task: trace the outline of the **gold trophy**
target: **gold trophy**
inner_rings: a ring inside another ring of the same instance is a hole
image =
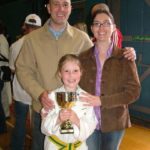
[[[57,102],[60,107],[60,108],[65,109],[71,108],[75,103],[76,99],[77,101],[77,96],[76,92],[57,92],[56,94],[56,98]],[[68,120],[64,122],[60,125],[60,133],[63,134],[72,134],[74,133],[74,129],[73,128],[70,120]]]

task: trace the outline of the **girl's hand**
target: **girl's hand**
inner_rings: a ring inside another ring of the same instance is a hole
[[[80,121],[77,115],[73,110],[69,109],[70,113],[70,118],[69,119],[71,122],[79,127],[80,127]]]
[[[59,122],[62,123],[68,120],[69,120],[74,124],[76,124],[79,128],[80,121],[78,117],[74,111],[70,109],[62,109],[59,114]]]
[[[61,109],[59,113],[59,121],[62,123],[70,118],[70,111],[67,109]]]

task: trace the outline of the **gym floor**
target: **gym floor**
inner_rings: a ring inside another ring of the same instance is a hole
[[[124,137],[120,147],[120,150],[150,150],[150,128],[144,127],[140,125],[136,125],[134,123],[132,127],[127,129]],[[8,129],[7,133],[3,134],[0,135],[0,150],[10,150],[10,141],[12,130],[14,126],[14,122],[15,120],[13,116],[12,116],[6,121],[8,128]],[[32,142],[31,134],[31,130],[28,123],[27,124],[27,131],[25,143],[25,150],[31,150],[31,140]]]

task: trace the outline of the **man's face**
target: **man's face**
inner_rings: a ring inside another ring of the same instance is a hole
[[[52,22],[56,25],[62,25],[66,24],[66,21],[67,23],[69,17],[71,13],[71,4],[70,0],[49,0],[49,4],[47,6],[48,12],[51,16],[51,18]]]

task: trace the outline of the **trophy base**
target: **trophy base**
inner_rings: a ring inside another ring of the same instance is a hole
[[[72,128],[68,129],[60,129],[60,133],[63,134],[73,134],[74,133],[74,129]]]
[[[74,129],[73,128],[70,120],[67,120],[61,124],[60,133],[63,134],[73,134],[74,133]]]

